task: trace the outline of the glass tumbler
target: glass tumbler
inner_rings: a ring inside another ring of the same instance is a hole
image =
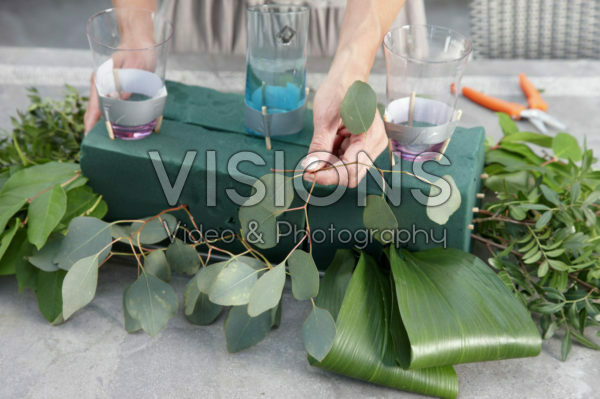
[[[90,17],[86,26],[86,30],[93,58],[95,72],[94,76],[101,112],[108,125],[109,134],[125,140],[134,140],[148,136],[161,122],[167,94],[164,82],[168,49],[168,45],[173,33],[173,26],[168,20],[157,15],[152,11],[145,9],[124,7],[104,10]]]
[[[460,111],[456,111],[457,94],[460,90],[462,76],[471,51],[471,42],[464,36],[450,29],[427,25],[408,25],[389,31],[384,38],[384,51],[386,63],[387,83],[386,87],[387,103],[384,117],[386,128],[394,153],[409,161],[424,161],[437,157],[439,152],[444,152],[460,117]]]
[[[306,97],[306,48],[310,14],[307,6],[269,4],[252,6],[247,9],[247,50],[246,61],[247,67],[245,97],[245,126],[248,131],[266,136],[287,135],[297,133],[303,128]]]

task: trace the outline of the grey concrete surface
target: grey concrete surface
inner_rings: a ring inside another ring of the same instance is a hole
[[[211,326],[201,327],[189,324],[180,311],[157,337],[153,338],[141,333],[127,334],[123,328],[121,303],[123,290],[136,279],[136,268],[113,262],[102,267],[96,297],[91,304],[76,314],[65,325],[51,327],[38,312],[35,297],[30,291],[19,296],[14,278],[0,276],[0,373],[3,382],[0,386],[0,398],[122,398],[147,397],[167,398],[218,397],[228,398],[265,397],[313,398],[350,397],[381,397],[416,398],[420,396],[360,382],[311,367],[307,363],[300,333],[302,323],[310,310],[310,304],[294,301],[288,286],[284,293],[282,325],[257,346],[236,354],[227,354],[222,325],[224,316]],[[475,398],[586,399],[595,397],[600,390],[600,354],[575,345],[568,362],[558,361],[559,343],[557,338],[545,343],[540,357],[462,365],[456,367],[459,378],[460,398]],[[181,298],[187,278],[176,277],[172,283]]]
[[[196,397],[394,397],[410,398],[418,396],[353,380],[310,367],[306,361],[300,334],[301,325],[309,310],[309,305],[295,301],[287,288],[284,294],[283,325],[257,346],[237,354],[227,354],[222,327],[223,317],[214,326],[198,327],[186,322],[181,311],[156,338],[140,334],[128,335],[122,327],[122,292],[135,278],[135,269],[118,263],[102,266],[96,299],[62,326],[52,327],[40,316],[33,293],[18,294],[14,277],[0,277],[0,394],[0,398],[88,398],[141,397],[179,398]],[[600,390],[600,353],[575,345],[568,362],[559,362],[560,343],[558,337],[544,343],[542,354],[537,357],[457,366],[461,398],[478,398],[585,399],[597,397]],[[599,137],[592,128],[600,125],[600,62],[475,61],[469,65],[464,82],[489,93],[524,103],[517,81],[517,72],[527,72],[537,85],[546,89],[544,96],[550,104],[550,111],[568,123],[571,131],[581,139],[587,134],[589,145],[600,151]],[[90,55],[84,50],[0,47],[0,127],[7,127],[9,115],[27,104],[24,87],[39,86],[44,95],[58,96],[66,81],[87,91],[91,69]],[[219,57],[199,55],[179,55],[169,59],[169,78],[225,90],[242,92],[243,88],[243,60],[238,57]],[[465,125],[484,125],[490,135],[499,137],[500,133],[493,113],[461,100]],[[315,89],[323,78],[329,64],[327,59],[310,59],[309,64],[309,85]],[[382,98],[385,82],[383,63],[379,62],[375,65],[371,82]],[[176,277],[173,283],[181,297],[186,279]]]

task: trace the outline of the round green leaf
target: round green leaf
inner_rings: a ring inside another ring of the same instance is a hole
[[[154,250],[144,258],[144,268],[146,272],[151,274],[166,282],[169,282],[171,278],[171,270],[165,254],[163,250]]]
[[[173,234],[177,226],[177,219],[172,215],[167,213],[158,218],[147,221],[146,220],[132,223],[128,229],[130,234],[132,234],[134,243],[137,243],[137,231],[143,227],[140,233],[140,243],[145,244],[156,244],[166,239]]]
[[[244,263],[238,259],[229,262],[220,272],[215,279],[210,289],[209,295],[209,299],[214,303],[225,306],[235,306],[244,305],[248,303],[252,289],[257,280],[257,276],[258,272],[252,267]]]
[[[62,317],[62,312],[63,308],[62,301],[62,284],[66,274],[65,270],[59,270],[52,272],[47,272],[39,270],[37,274],[36,294],[40,311],[45,318],[52,323]]]
[[[318,295],[319,289],[319,275],[317,267],[311,255],[304,251],[296,249],[290,256],[288,262],[292,285],[292,292],[294,297],[298,300],[307,300]]]
[[[62,294],[63,304],[62,308],[63,319],[67,320],[71,315],[91,302],[95,295],[97,285],[98,273],[98,258],[96,254],[79,260],[70,268],[65,277],[62,286]]]
[[[59,233],[54,233],[49,238],[44,246],[39,250],[34,250],[31,256],[27,257],[27,260],[36,267],[42,270],[49,272],[58,270],[58,265],[55,261],[57,255],[62,245],[62,242],[65,237]]]
[[[385,245],[391,242],[395,235],[395,231],[398,227],[398,223],[396,217],[384,198],[379,195],[368,195],[366,206],[363,212],[363,225],[372,232],[374,238]]]
[[[568,159],[575,162],[582,160],[582,151],[578,143],[576,138],[571,135],[567,133],[558,133],[553,140],[552,147],[554,154],[556,158],[564,159]]]
[[[65,193],[61,186],[58,184],[51,189],[44,192],[33,199],[28,209],[28,227],[27,232],[28,240],[39,249],[43,247],[50,234],[55,228],[61,220],[66,211],[67,203],[67,198]]]
[[[200,265],[200,259],[196,249],[192,246],[185,243],[181,240],[176,238],[168,247],[166,251],[166,257],[170,266],[174,272],[182,274],[194,275],[197,272]]]
[[[353,134],[360,134],[368,131],[373,122],[377,108],[377,100],[375,92],[367,83],[357,80],[350,87],[346,93],[340,107],[340,115],[345,126]]]
[[[125,298],[126,308],[133,319],[137,320],[143,330],[151,336],[155,336],[167,323],[170,318],[177,312],[178,304],[177,296],[173,289],[170,285],[150,274],[143,272],[135,282],[127,289]]]
[[[266,337],[271,328],[272,321],[270,312],[264,312],[256,317],[251,317],[248,315],[247,306],[233,306],[229,312],[224,324],[225,335],[227,343],[227,350],[232,353],[240,351],[256,344]]]
[[[444,175],[441,179],[445,180],[450,186],[450,196],[442,205],[432,205],[436,203],[434,192],[439,193],[441,189],[434,184],[431,188],[430,196],[428,198],[428,202],[426,210],[426,214],[431,220],[440,225],[444,225],[449,220],[450,216],[456,212],[460,208],[461,202],[461,194],[452,176],[448,175]]]
[[[280,301],[285,282],[285,264],[282,263],[277,266],[264,273],[257,281],[252,289],[249,299],[248,306],[248,313],[250,317],[255,317],[264,312],[277,306]]]
[[[332,316],[327,310],[314,306],[312,311],[304,323],[302,329],[302,335],[305,347],[308,354],[317,360],[322,361],[326,356],[333,344],[336,332],[336,326]]]

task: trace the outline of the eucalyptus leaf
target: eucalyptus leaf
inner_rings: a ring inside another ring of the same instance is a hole
[[[363,223],[366,228],[371,231],[375,239],[376,239],[384,245],[392,242],[395,236],[395,232],[398,228],[398,222],[395,215],[383,196],[377,195],[368,195],[365,208],[363,211]]]
[[[308,354],[318,361],[322,361],[327,355],[333,345],[336,334],[336,327],[334,319],[328,311],[313,305],[312,311],[304,323],[302,329],[302,335],[305,347]]]
[[[376,93],[367,83],[357,80],[349,88],[344,97],[340,106],[340,116],[346,128],[353,134],[360,134],[368,131],[372,124],[377,110],[377,102]]]
[[[39,250],[33,250],[32,254],[26,258],[27,260],[36,267],[44,271],[49,272],[56,271],[59,267],[55,260],[58,253],[62,246],[64,236],[59,233],[53,233],[49,238],[44,246]]]
[[[74,313],[85,306],[93,300],[96,291],[98,276],[98,255],[93,255],[79,260],[70,268],[65,276],[62,286],[62,300],[63,298],[62,313],[63,319],[66,320]]]
[[[138,230],[140,230],[139,235],[140,243],[145,244],[155,244],[160,242],[171,236],[177,227],[177,219],[172,215],[167,213],[160,216],[160,218],[149,218],[139,222],[134,222],[129,226],[128,231],[132,236],[134,243],[137,243],[137,238]]]
[[[250,294],[247,310],[250,317],[255,317],[275,307],[279,304],[284,286],[286,277],[285,272],[285,263],[281,263],[264,273],[255,283]]]
[[[125,328],[128,333],[132,333],[141,330],[142,328],[139,321],[133,318],[127,309],[126,304],[126,300],[130,287],[127,287],[123,293],[123,303],[124,325]]]
[[[54,260],[58,264],[60,269],[66,270],[70,269],[72,265],[80,259],[93,255],[98,254],[98,261],[101,262],[107,257],[110,251],[111,236],[110,233],[110,225],[107,223],[92,217],[76,217],[70,222],[67,233],[62,241],[61,246]]]
[[[235,306],[230,309],[224,324],[225,335],[227,343],[227,348],[230,353],[234,353],[250,347],[258,343],[264,339],[270,330],[272,324],[270,312],[264,312],[256,317],[250,317],[248,314],[247,306],[242,306]]]
[[[319,289],[319,273],[316,265],[311,255],[308,253],[297,248],[290,256],[288,262],[291,279],[293,296],[298,300],[307,300],[318,295]]]
[[[240,221],[242,234],[247,242],[259,248],[264,249],[271,248],[277,245],[279,236],[278,228],[276,218],[290,207],[294,197],[294,191],[292,178],[273,173],[263,176],[254,183],[253,188],[253,193],[260,193],[263,186],[265,190],[264,195],[258,203],[253,203],[253,197],[249,198],[240,208],[238,215]],[[284,184],[277,184],[281,182]]]
[[[145,256],[144,261],[144,268],[147,273],[151,274],[168,283],[171,279],[171,270],[165,254],[163,250],[154,250],[149,254]]]
[[[44,192],[33,199],[28,209],[28,227],[27,232],[29,241],[39,249],[45,244],[48,237],[58,224],[65,213],[67,204],[67,198],[65,193],[60,185],[56,185],[51,189]]]
[[[236,259],[226,264],[216,277],[210,288],[209,299],[214,303],[225,306],[233,306],[246,305],[249,301],[252,290],[257,280],[257,276],[258,272],[253,268],[239,259]]]
[[[166,251],[166,257],[170,266],[174,272],[181,274],[193,275],[197,272],[201,262],[198,253],[194,247],[185,243],[177,237],[168,247]]]
[[[63,307],[62,298],[62,286],[66,273],[64,270],[59,270],[52,272],[45,272],[40,270],[37,274],[36,293],[39,308],[43,316],[51,323],[55,322],[62,314]]]
[[[445,180],[450,186],[450,191],[448,199],[443,203],[439,205],[436,204],[437,200],[435,199],[438,195],[442,195],[439,189],[434,182],[427,204],[426,213],[431,220],[440,225],[446,224],[451,216],[460,208],[461,202],[461,194],[452,176],[448,175],[444,175],[440,180]],[[434,188],[438,190],[434,192]]]
[[[177,296],[171,286],[153,275],[143,272],[133,284],[127,289],[125,298],[126,308],[132,318],[138,321],[142,329],[151,336],[155,336],[161,329],[165,327],[169,319],[177,312],[178,304]]]
[[[184,313],[188,321],[194,324],[201,325],[206,325],[210,324],[216,320],[222,310],[222,306],[213,303],[209,300],[208,295],[200,291],[198,287],[198,279],[201,273],[197,273],[187,284],[184,293]]]

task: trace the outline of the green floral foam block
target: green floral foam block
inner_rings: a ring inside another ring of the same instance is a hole
[[[160,133],[137,141],[110,140],[103,121],[99,122],[85,138],[82,145],[81,166],[93,189],[102,195],[109,207],[108,220],[148,217],[173,206],[187,204],[203,233],[215,235],[228,230],[239,232],[238,206],[234,196],[250,196],[252,181],[276,169],[294,170],[305,156],[312,136],[312,112],[307,109],[305,129],[297,135],[272,138],[272,151],[266,150],[263,138],[246,132],[243,125],[243,96],[199,87],[167,82],[168,97]],[[452,164],[444,167],[433,161],[424,164],[425,171],[438,176],[452,174],[461,193],[462,205],[443,227],[427,219],[425,208],[412,200],[410,190],[416,188],[429,192],[428,185],[402,174],[401,204],[392,207],[402,229],[410,228],[413,223],[418,227],[435,230],[433,236],[437,241],[445,229],[448,246],[468,250],[470,234],[466,226],[471,223],[483,160],[483,129],[462,129],[458,128],[446,154]],[[357,189],[345,191],[339,201],[327,207],[309,206],[309,220],[313,236],[313,256],[319,265],[327,265],[337,248],[355,245],[354,238],[346,243],[346,233],[337,234],[343,229],[355,232],[362,229],[362,208],[357,201]],[[280,215],[280,245],[263,252],[276,261],[285,257],[306,227],[302,210]],[[366,194],[382,193],[375,175],[368,177]],[[418,234],[416,244],[407,246],[418,250],[439,245],[431,241],[425,243],[423,234]],[[375,162],[380,169],[390,169],[388,156],[385,152]],[[320,242],[317,230],[334,230],[333,238]],[[333,191],[333,187],[315,187],[314,195],[322,197]],[[303,205],[297,194],[291,208]],[[402,168],[412,172],[412,164],[403,161]],[[233,250],[240,250],[240,245],[221,245]],[[370,249],[377,250],[380,244],[371,244]],[[177,216],[182,220],[187,220],[181,212]],[[389,186],[392,176],[388,174],[386,178]],[[186,221],[186,228],[193,229],[190,223]]]

